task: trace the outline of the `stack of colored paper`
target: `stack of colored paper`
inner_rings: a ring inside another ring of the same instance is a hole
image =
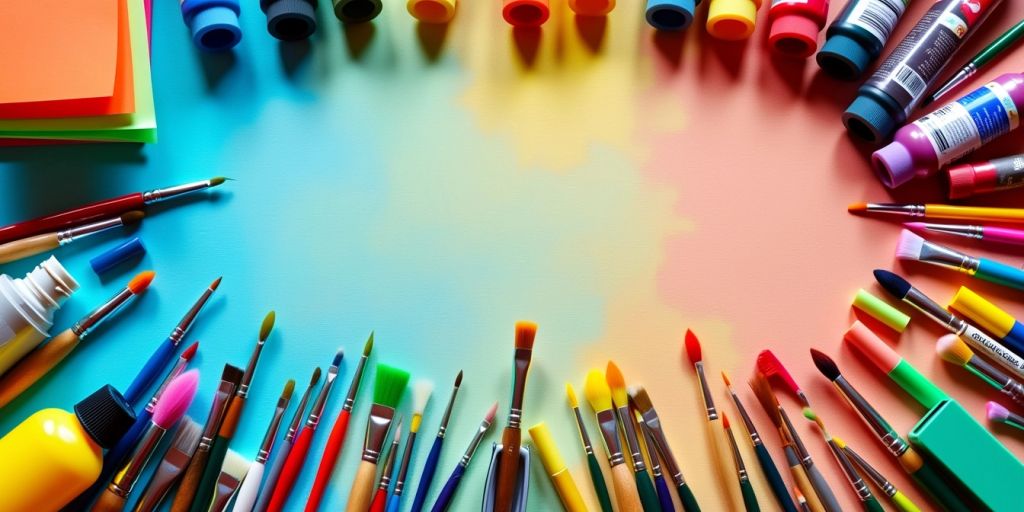
[[[33,0],[0,2],[0,60],[5,68],[0,75],[0,136],[6,144],[67,141],[155,142],[156,127],[151,78],[145,0]]]

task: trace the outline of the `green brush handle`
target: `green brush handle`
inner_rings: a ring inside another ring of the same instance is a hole
[[[759,444],[754,445],[755,453],[757,456],[760,467],[773,492],[775,499],[785,512],[797,512],[796,506],[790,497],[789,492],[781,475],[764,444]]]
[[[963,503],[962,499],[952,490],[932,467],[927,464],[923,464],[918,470],[911,474],[915,481],[927,490],[931,495],[934,502],[949,512],[970,512],[971,509]]]
[[[219,436],[214,441],[211,447],[209,458],[190,508],[190,512],[207,512],[214,498],[217,482],[228,447],[229,441]]]
[[[635,471],[636,484],[642,507],[645,512],[661,512],[661,505],[652,482],[646,470]]]
[[[749,479],[739,481],[740,488],[743,499],[746,512],[760,512],[760,508],[757,499],[756,495]]]
[[[677,486],[677,493],[684,510],[684,512],[702,512],[697,501],[689,486],[685,482]]]
[[[883,508],[878,501],[874,496],[871,496],[861,502],[863,509],[867,512],[885,512]]]
[[[613,512],[612,502],[606,485],[601,467],[596,457],[593,453],[588,453],[588,466],[594,489],[601,507],[602,512]]]

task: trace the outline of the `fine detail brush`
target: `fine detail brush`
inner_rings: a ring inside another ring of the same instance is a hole
[[[648,472],[640,446],[632,415],[629,410],[628,394],[624,377],[617,365],[613,362],[609,361],[606,368],[605,378],[610,389],[617,419],[632,459],[635,483],[644,510],[657,510],[659,506],[658,496]]]
[[[527,376],[531,361],[537,326],[533,322],[520,321],[515,324],[514,376],[510,406],[507,423],[502,435],[502,443],[497,474],[494,507],[495,512],[509,512],[512,506],[519,470],[520,459],[522,410]]]
[[[1024,270],[1019,269],[991,259],[971,256],[947,247],[927,241],[922,237],[908,230],[904,229],[901,233],[896,250],[896,257],[902,260],[917,261],[955,270],[986,281],[1024,291]]]
[[[788,493],[786,485],[778,469],[761,438],[744,405],[731,386],[731,382],[726,372],[722,371],[721,374],[727,389],[745,427],[762,471],[777,503],[786,512],[796,512],[796,507]]]
[[[218,288],[222,278],[219,277],[212,282],[180,320],[168,336],[156,349],[129,385],[124,395],[127,400],[134,405],[145,396],[147,391],[172,360],[175,352],[200,312],[216,289]]]
[[[1005,424],[1019,429],[1024,430],[1024,416],[1019,415],[1010,411],[1003,406],[995,402],[989,401],[986,405],[986,413],[987,417],[990,421]]]
[[[199,370],[191,370],[180,375],[168,384],[161,399],[156,406],[138,445],[127,461],[120,469],[107,488],[101,495],[92,509],[97,512],[115,512],[123,510],[130,494],[153,454],[156,450],[167,431],[172,428],[182,417],[191,404],[197,390],[199,378]]]
[[[225,364],[218,387],[213,399],[210,410],[200,440],[182,477],[181,484],[171,506],[171,512],[185,512],[189,510],[196,497],[200,482],[209,461],[210,451],[224,418],[229,403],[243,377],[244,370],[229,364]]]
[[[347,432],[356,397],[364,370],[373,347],[374,335],[372,331],[364,345],[363,351],[357,365],[341,410],[336,418],[323,452],[305,508],[305,512],[317,512],[332,475],[335,466],[340,455]]]
[[[643,509],[635,482],[627,465],[622,449],[615,412],[613,408],[612,392],[603,373],[598,368],[588,372],[584,387],[584,395],[595,414],[598,426],[601,432],[611,472],[615,499],[618,505],[619,512],[639,512]]]
[[[630,408],[635,413],[636,428],[640,433],[643,440],[643,446],[650,462],[652,476],[661,512],[675,512],[675,508],[671,492],[664,476],[660,459],[649,429],[644,422],[640,412],[634,408]]]
[[[423,468],[411,508],[411,512],[421,512],[425,506],[428,493],[435,474],[446,435],[447,428],[458,392],[460,388],[464,372],[460,370],[455,379],[454,384],[436,435]]]
[[[569,402],[574,414],[579,434],[588,462],[588,469],[596,496],[597,496],[602,512],[613,512],[611,499],[609,495],[602,470],[594,452],[590,438],[585,426],[576,395],[572,385],[567,383],[566,390]]]
[[[202,435],[202,427],[186,415],[179,422],[170,446],[165,453],[163,458],[150,479],[140,498],[135,505],[134,512],[152,512],[158,509],[165,496],[176,483],[187,467]]]
[[[340,365],[344,357],[344,348],[338,347],[331,365],[328,369],[324,384],[311,407],[306,421],[288,455],[273,492],[268,510],[275,512],[282,511],[303,467],[311,446],[313,436],[318,426],[334,383],[339,373]]]
[[[805,407],[802,412],[805,418],[815,423],[840,466],[850,485],[860,501],[863,509],[867,512],[884,512],[880,504],[853,465],[846,454],[834,439],[819,416],[809,407]]]
[[[809,402],[806,395],[795,380],[774,353],[770,350],[763,350],[758,355],[756,361],[756,367],[769,381],[776,380],[783,385],[783,387],[797,398],[804,407],[809,407]]]
[[[904,224],[905,228],[918,233],[937,233],[1011,245],[1024,245],[1024,230],[994,226],[976,225],[948,224],[922,223],[913,222]]]
[[[387,512],[398,512],[414,450],[416,438],[421,425],[424,412],[434,388],[433,382],[421,379],[412,384],[412,416],[409,433],[391,496],[387,501]]]
[[[950,205],[938,204],[901,204],[879,203],[854,203],[847,208],[849,212],[855,214],[868,214],[881,213],[894,215],[938,219],[951,219],[975,221],[988,221],[1006,223],[1024,222],[1024,208],[1006,208]]]
[[[760,508],[755,494],[747,473],[746,468],[730,425],[727,414],[723,412],[722,417],[723,426],[726,432],[736,468],[737,477],[743,500],[744,505],[746,512],[760,512]]]
[[[321,376],[321,368],[316,367],[311,376],[309,383],[300,400],[294,412],[285,435],[266,475],[262,491],[259,495],[253,510],[255,512],[265,512],[268,508],[279,478],[297,437],[307,404]]]
[[[498,402],[495,402],[490,408],[481,422],[469,445],[441,490],[437,499],[429,511],[434,512],[445,512],[449,507],[455,495],[461,481],[462,477],[466,470],[476,451],[494,420],[498,406]]]
[[[685,480],[677,460],[670,447],[659,416],[645,388],[641,386],[632,386],[629,390],[630,399],[640,415],[646,427],[649,431],[656,450],[660,453],[663,464],[673,481],[681,503],[685,512],[700,512],[700,508],[691,489]],[[603,474],[601,474],[599,465],[595,467],[603,485]],[[582,429],[582,418],[580,424]]]
[[[209,459],[191,507],[191,512],[207,512],[218,490],[220,470],[230,442],[233,439],[247,401],[250,388],[263,348],[273,329],[276,318],[275,311],[269,311],[265,316],[261,324],[256,343],[234,396],[229,402],[216,438],[213,442],[209,454]]]
[[[725,482],[733,481],[732,473],[729,462],[732,457],[720,415],[715,405],[710,387],[706,377],[700,341],[692,331],[687,329],[684,339],[684,345],[686,357],[696,374],[701,391],[704,406],[709,446],[714,459],[713,465],[716,469],[720,481]],[[738,486],[728,485],[727,502],[731,508],[738,509],[743,501]]]
[[[132,278],[127,285],[106,302],[90,312],[71,327],[62,332],[28,354],[0,378],[0,409],[5,406],[38,381],[62,361],[100,324],[113,316],[136,297],[147,289],[156,274],[151,271],[144,271]]]
[[[250,461],[230,448],[226,453],[216,484],[214,496],[208,512],[224,512],[245,477],[250,467]]]
[[[286,383],[278,400],[273,414],[255,459],[251,465],[240,487],[232,511],[237,512],[250,512],[258,497],[264,473],[266,463],[270,456],[278,430],[293,393],[295,384],[294,380],[289,379]]]
[[[936,351],[943,360],[964,368],[1020,405],[1024,406],[1024,384],[1011,377],[995,366],[976,356],[969,346],[955,335],[948,334],[939,338],[936,344]]]
[[[118,216],[71,228],[36,235],[0,244],[0,264],[7,263],[32,256],[64,246],[82,238],[107,231],[118,227],[135,225],[141,221],[144,216],[144,211],[133,210]]]
[[[851,448],[841,439],[837,437],[832,438],[840,448],[844,451],[851,461],[863,471],[882,493],[888,497],[894,507],[901,512],[921,512],[919,508],[887,479]]]
[[[385,458],[376,492],[369,508],[369,512],[384,512],[388,501],[388,495],[393,473],[395,462],[400,446],[403,425],[401,416],[399,416],[396,422],[392,442]]]
[[[347,512],[366,512],[372,498],[375,476],[380,455],[395,415],[395,409],[408,383],[409,373],[404,370],[384,364],[377,364],[373,397],[373,403],[369,413],[361,460],[351,487],[346,508]]]

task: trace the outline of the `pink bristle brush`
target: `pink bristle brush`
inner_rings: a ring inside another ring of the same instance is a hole
[[[986,411],[988,419],[993,422],[1002,423],[1019,429],[1024,430],[1024,417],[1010,411],[1005,407],[995,402],[989,401],[986,405]]]
[[[795,395],[804,407],[809,407],[809,402],[805,394],[795,380],[777,357],[769,350],[764,350],[757,355],[756,364],[758,371],[770,380],[774,379],[782,383],[787,390]]]

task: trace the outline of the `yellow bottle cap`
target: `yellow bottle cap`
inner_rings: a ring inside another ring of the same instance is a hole
[[[998,337],[1005,337],[1014,326],[1015,322],[1014,318],[967,287],[962,286],[950,302],[949,307],[963,314],[972,323]]]
[[[549,475],[554,475],[566,469],[566,465],[560,454],[548,428],[543,421],[532,427],[528,430],[539,453],[542,462]]]
[[[853,303],[854,307],[864,312],[896,331],[902,333],[906,328],[910,320],[909,316],[864,289],[859,289],[855,297]]]
[[[451,21],[455,14],[456,6],[456,0],[408,0],[407,5],[407,9],[410,14],[419,21],[426,23],[446,23]]]
[[[713,37],[724,40],[739,40],[746,39],[753,33],[758,9],[760,5],[760,0],[711,0],[708,13],[708,19],[706,25],[707,30]]]

